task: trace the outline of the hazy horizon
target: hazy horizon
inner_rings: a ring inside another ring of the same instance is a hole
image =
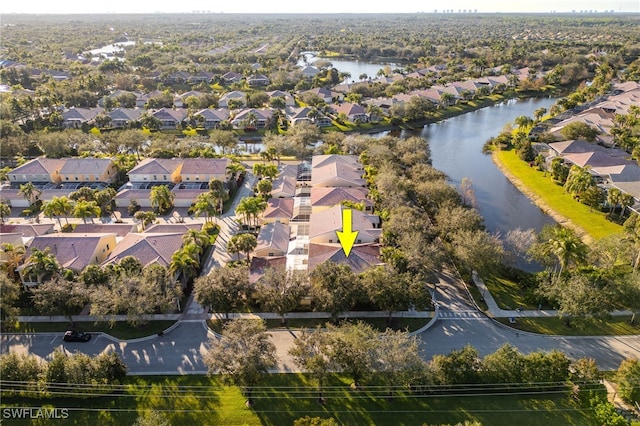
[[[636,0],[620,0],[616,1],[598,0],[567,0],[563,1],[543,0],[534,3],[512,2],[506,3],[501,0],[490,0],[480,3],[469,0],[453,0],[448,3],[446,8],[417,5],[412,2],[393,4],[386,2],[375,2],[375,4],[347,3],[336,0],[327,0],[323,2],[298,2],[294,4],[290,2],[247,0],[236,3],[224,3],[220,5],[208,5],[188,4],[188,11],[179,3],[145,0],[136,1],[114,0],[108,3],[89,3],[83,0],[67,0],[63,2],[52,2],[41,0],[35,0],[30,2],[4,2],[0,9],[0,14],[85,14],[176,13],[194,13],[265,14],[286,14],[290,13],[321,14],[347,13],[351,14],[364,13],[372,14],[377,13],[442,13],[446,11],[456,14],[464,11],[474,13],[582,13],[586,12],[593,13],[640,13],[640,3]]]

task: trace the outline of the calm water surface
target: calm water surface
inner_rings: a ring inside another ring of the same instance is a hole
[[[401,131],[400,137],[419,135],[428,140],[431,149],[433,166],[447,174],[453,184],[459,185],[464,177],[471,179],[477,202],[477,208],[484,218],[487,230],[505,235],[509,231],[517,228],[526,229],[532,228],[538,231],[546,224],[554,223],[554,220],[534,204],[509,181],[496,166],[489,155],[482,154],[482,147],[488,139],[499,134],[506,124],[511,123],[517,117],[523,115],[532,117],[535,109],[543,107],[549,109],[556,99],[540,98],[537,99],[513,100],[455,117],[439,123],[431,124],[416,132]],[[534,267],[526,267],[522,262],[518,262],[518,266],[528,269],[538,269]]]

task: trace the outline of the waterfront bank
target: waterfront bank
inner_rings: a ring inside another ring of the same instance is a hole
[[[493,151],[491,155],[496,166],[512,184],[548,215],[561,225],[573,229],[587,244],[611,234],[621,233],[623,230],[621,226],[607,220],[604,214],[593,211],[587,206],[575,200],[560,186],[556,185],[547,177],[541,174],[516,157],[511,151]],[[535,185],[526,183],[527,181],[535,182]]]

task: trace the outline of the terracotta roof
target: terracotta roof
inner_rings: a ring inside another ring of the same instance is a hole
[[[345,256],[343,249],[339,245],[309,244],[309,253],[308,270],[311,271],[319,264],[329,261],[340,264],[345,264],[349,266],[353,272],[358,273],[382,263],[379,258],[380,254],[380,245],[376,244],[369,244],[355,245],[352,249],[349,256]]]
[[[272,257],[268,258],[264,257],[253,257],[251,261],[249,279],[250,284],[255,284],[264,274],[266,269],[270,267],[286,267],[286,256],[281,257]]]
[[[53,223],[49,224],[0,224],[0,233],[21,233],[25,237],[33,237],[48,234],[52,232],[54,228],[54,224]]]
[[[291,218],[293,214],[294,204],[294,200],[290,198],[272,198],[267,201],[267,207],[263,214],[263,218]]]
[[[66,233],[62,234],[51,234],[36,236],[32,241],[27,252],[27,257],[36,249],[43,251],[47,248],[51,249],[51,253],[55,256],[59,264],[65,268],[71,269],[77,271],[81,271],[87,266],[95,262],[93,256],[97,246],[103,238],[113,237],[115,240],[115,234],[111,233],[97,233],[87,234]]]
[[[631,164],[631,162],[622,158],[612,156],[599,151],[589,152],[563,155],[563,158],[581,167],[589,166],[595,169],[601,167],[617,166],[620,165]]]
[[[180,171],[181,174],[210,174],[225,175],[227,166],[229,165],[229,159],[225,158],[184,158]]]
[[[132,256],[139,260],[144,267],[156,263],[166,267],[170,265],[173,254],[179,250],[183,244],[182,240],[183,232],[176,233],[130,233],[118,244],[107,259],[102,263],[104,265],[117,263],[127,256]]]
[[[271,193],[273,195],[277,195],[280,197],[294,197],[296,191],[297,183],[297,179],[289,176],[285,176],[274,180]]]
[[[312,213],[310,218],[309,235],[310,239],[332,232],[342,229],[342,210],[345,208],[341,205],[338,205],[316,213]],[[366,214],[358,210],[352,209],[352,231],[369,232],[375,234],[379,234],[380,229],[376,229],[374,225],[379,223],[379,216]]]
[[[271,247],[278,251],[285,253],[287,254],[290,237],[290,226],[278,222],[273,222],[262,226],[257,238],[257,245],[255,251]]]
[[[183,159],[172,159],[150,158],[146,158],[131,170],[128,173],[128,175],[137,174],[172,174],[182,163]]]
[[[329,164],[338,163],[352,165],[356,169],[362,169],[362,165],[360,164],[357,156],[353,155],[347,155],[329,154],[327,155],[314,155],[312,159],[312,168],[322,167]]]
[[[365,181],[362,177],[363,171],[355,169],[353,165],[338,162],[334,162],[321,167],[314,167],[312,170],[311,186],[365,186]]]
[[[63,167],[65,163],[65,159],[54,159],[39,157],[13,169],[9,174],[35,175],[36,174],[47,174],[52,175]]]
[[[82,224],[82,223],[76,225],[72,233],[80,233],[84,234],[97,233],[111,233],[116,234],[117,237],[125,237],[129,233],[137,231],[137,225],[128,223],[111,223],[107,224],[101,223],[92,223]]]
[[[365,204],[371,206],[373,201],[367,199],[368,190],[363,187],[311,187],[311,206],[333,206],[339,204],[344,201],[360,202],[365,200]]]
[[[201,231],[203,223],[191,223],[165,224],[161,223],[151,225],[142,232],[145,233],[160,233],[164,234],[183,233],[183,234],[190,230],[196,230]]]
[[[60,174],[67,175],[74,175],[78,174],[87,175],[101,175],[109,168],[113,165],[113,161],[111,159],[99,158],[68,158],[60,170]]]

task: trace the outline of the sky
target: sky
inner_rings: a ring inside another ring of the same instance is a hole
[[[0,14],[13,13],[57,13],[61,14],[74,13],[181,13],[197,11],[205,11],[215,13],[381,13],[408,13],[423,12],[432,13],[436,10],[441,14],[445,7],[454,12],[476,10],[480,13],[492,13],[499,12],[512,13],[521,12],[526,13],[569,12],[591,11],[640,12],[640,0],[541,0],[535,1],[475,0],[452,0],[445,2],[429,2],[414,0],[395,2],[383,0],[356,1],[330,0],[314,1],[270,0],[214,1],[179,2],[164,0],[111,0],[102,2],[83,0],[64,0],[58,1],[42,0],[18,1],[4,0],[0,6]]]

